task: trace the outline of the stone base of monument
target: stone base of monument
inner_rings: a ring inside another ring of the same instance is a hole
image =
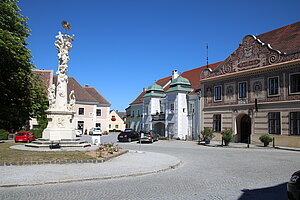
[[[90,147],[91,145],[90,143],[77,139],[70,139],[54,140],[42,139],[42,138],[24,145],[28,147],[41,148],[52,148],[50,149],[59,148],[79,148]]]

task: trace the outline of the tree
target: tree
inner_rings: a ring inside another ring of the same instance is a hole
[[[46,112],[45,112],[48,108],[49,102],[48,104],[47,91],[46,85],[43,82],[40,74],[36,73],[32,73],[32,77],[31,82],[32,82],[31,95],[32,109],[32,113],[31,117],[32,117],[36,118],[38,123],[40,127],[40,129],[44,129],[46,128],[48,123],[47,116]]]
[[[0,112],[0,128],[3,128],[7,130],[14,129],[20,129],[31,116],[33,116],[36,109],[33,104],[37,101],[33,101],[37,92],[37,87],[33,84],[34,80],[32,70],[34,66],[31,61],[31,51],[25,46],[28,44],[25,39],[30,35],[30,31],[27,27],[27,18],[19,14],[20,10],[17,5],[18,0],[0,0],[0,72],[0,103],[1,107]]]

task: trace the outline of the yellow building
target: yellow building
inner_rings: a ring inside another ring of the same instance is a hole
[[[125,128],[125,124],[121,117],[118,115],[116,111],[112,110],[111,112],[110,110],[109,119],[109,131],[111,132],[120,131],[124,131]]]

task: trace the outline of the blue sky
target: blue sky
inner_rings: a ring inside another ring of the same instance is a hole
[[[111,109],[122,111],[139,95],[143,88],[152,84],[157,80],[170,75],[172,70],[177,69],[180,73],[206,64],[206,44],[208,44],[209,64],[224,60],[237,48],[243,37],[249,34],[257,35],[296,22],[300,20],[300,0],[258,0],[246,1],[238,0],[234,1],[210,0],[127,0],[29,0],[31,1],[21,0],[18,4],[24,16],[29,17],[28,26],[32,30],[31,35],[28,39],[28,47],[32,52],[34,64],[40,69],[50,69],[57,70],[57,52],[53,43],[58,32],[63,30],[60,22],[64,20],[71,22],[72,28],[68,33],[76,35],[70,55],[69,69],[68,76],[74,77],[82,86],[86,84],[97,89],[112,105]]]

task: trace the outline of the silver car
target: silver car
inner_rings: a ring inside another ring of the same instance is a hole
[[[94,127],[96,128],[91,128],[89,132],[89,135],[102,135],[102,132],[100,127]]]

